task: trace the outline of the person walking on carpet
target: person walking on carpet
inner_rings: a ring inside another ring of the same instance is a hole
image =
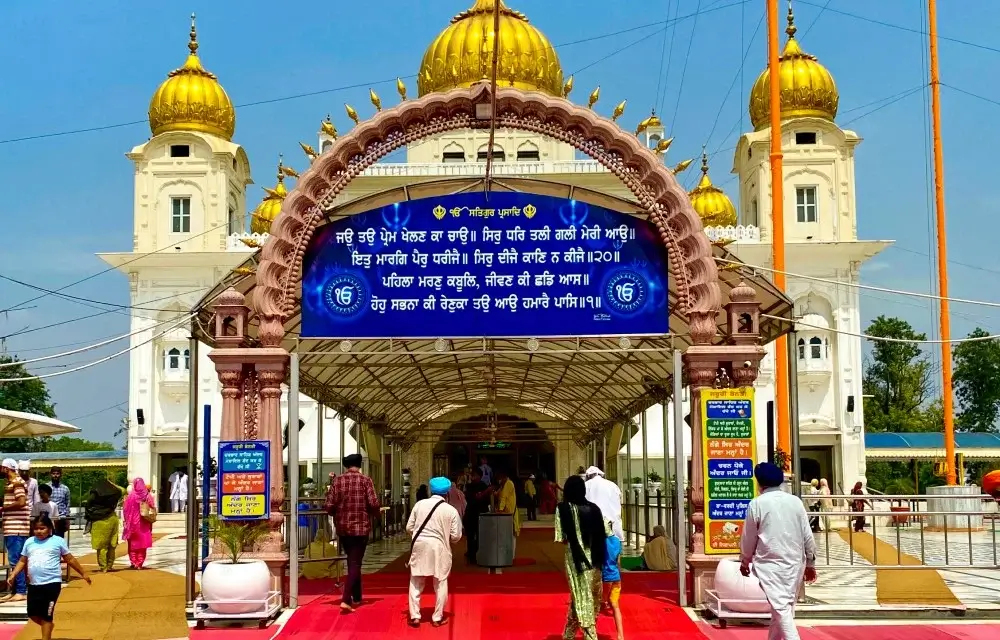
[[[152,526],[156,518],[155,504],[146,484],[142,478],[134,478],[132,488],[124,503],[123,510],[124,527],[122,536],[128,545],[128,553],[131,569],[141,570],[145,562],[147,551],[152,545]]]
[[[443,616],[448,596],[448,579],[452,566],[452,545],[457,543],[462,537],[461,515],[446,499],[452,487],[451,481],[443,477],[431,478],[430,487],[431,497],[417,502],[414,506],[405,529],[411,537],[411,552],[408,564],[411,574],[409,588],[409,623],[413,628],[420,625],[420,598],[428,577],[432,577],[435,594],[435,607],[432,617],[432,625],[438,627],[444,624]]]
[[[812,582],[816,579],[815,563],[816,545],[805,508],[800,498],[779,489],[785,478],[782,470],[774,464],[766,462],[756,465],[754,475],[761,490],[760,495],[750,501],[740,541],[740,572],[745,576],[755,574],[771,608],[769,640],[800,640],[794,621],[794,606],[803,581]]]
[[[568,478],[563,487],[563,501],[557,505],[554,522],[555,541],[565,545],[564,563],[570,590],[571,600],[563,635],[564,640],[574,640],[578,631],[582,631],[584,640],[597,640],[596,619],[595,584],[600,584],[602,567],[607,554],[605,521],[598,506],[587,501],[585,481],[580,477],[575,475]]]
[[[481,513],[487,513],[489,509],[489,488],[482,478],[481,472],[477,467],[471,470],[471,478],[466,487],[466,501],[467,505],[463,520],[467,545],[466,556],[470,564],[475,564],[479,545],[479,517]]]
[[[601,572],[603,585],[607,585],[609,594],[608,599],[616,625],[617,640],[624,640],[623,620],[621,610],[619,605],[621,590],[620,556],[622,551],[622,543],[613,532],[611,520],[605,520],[606,536],[606,556]]]
[[[372,526],[371,518],[379,513],[380,505],[372,480],[360,472],[363,459],[361,454],[350,454],[343,459],[343,467],[347,470],[335,479],[327,496],[326,507],[327,513],[334,518],[335,527],[339,537],[341,552],[347,556],[347,566],[348,572],[344,587],[341,609],[342,613],[350,613],[354,611],[354,607],[362,603],[362,587],[361,572],[363,560]]]
[[[19,475],[17,462],[9,458],[3,460],[0,466],[6,478],[2,508],[2,530],[5,549],[11,569],[16,566],[22,555],[23,546],[30,535],[30,511],[25,484]],[[12,588],[2,601],[22,601],[26,599],[27,584],[24,576],[20,576],[12,585]]]
[[[96,552],[98,564],[101,570],[106,573],[113,570],[116,549],[119,543],[119,527],[120,523],[116,510],[124,494],[123,490],[105,478],[90,489],[90,494],[85,506],[86,529],[91,534],[91,545]]]
[[[32,521],[31,525],[34,536],[25,541],[22,555],[7,581],[12,586],[26,569],[30,583],[27,590],[27,615],[30,620],[41,627],[42,640],[51,640],[54,627],[54,608],[61,592],[61,562],[65,561],[69,567],[77,571],[88,585],[92,583],[90,577],[75,557],[71,554],[64,538],[54,535],[54,525],[48,515],[43,514]]]

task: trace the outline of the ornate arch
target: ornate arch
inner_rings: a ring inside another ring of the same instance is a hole
[[[296,292],[301,276],[301,263],[310,238],[336,199],[358,175],[384,157],[403,146],[447,131],[488,128],[489,120],[477,118],[477,106],[488,106],[493,98],[488,82],[467,88],[431,94],[384,111],[355,127],[312,163],[285,200],[262,251],[253,303],[260,320],[259,337],[264,347],[278,346],[284,334],[283,322],[299,305]],[[612,121],[562,98],[511,88],[499,88],[496,95],[497,127],[544,135],[570,145],[602,164],[624,183],[647,212],[668,251],[670,270],[677,287],[678,303],[687,317],[694,344],[709,344],[716,331],[716,317],[721,307],[721,292],[711,246],[687,194],[659,157]]]

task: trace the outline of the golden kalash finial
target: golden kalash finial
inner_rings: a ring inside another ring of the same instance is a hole
[[[319,155],[311,146],[305,143],[299,142],[300,147],[307,157],[309,158],[310,162],[314,161]]]
[[[247,276],[256,274],[256,270],[248,267],[238,267],[233,269],[233,272],[238,274]]]
[[[638,136],[645,131],[649,126],[652,119],[652,116],[646,118],[639,122],[635,131],[635,135]]]
[[[402,80],[397,77],[396,82],[396,89],[402,101],[407,101],[407,90],[406,86]]]
[[[568,98],[574,87],[574,77],[572,74],[566,81],[563,88],[563,97]]]
[[[329,114],[328,113],[326,117],[321,123],[321,130],[325,135],[329,136],[334,139],[338,138],[338,133],[336,128]]]
[[[709,168],[708,163],[708,158],[705,145],[703,147],[701,169],[703,176],[707,176]]]
[[[196,14],[192,13],[190,17],[191,19],[191,24],[188,48],[192,55],[196,55],[198,48],[196,25]]]
[[[665,139],[661,139],[657,144],[655,149],[656,153],[661,154],[666,154],[674,139],[673,137]]]
[[[353,107],[349,104],[345,104],[345,109],[348,116],[356,125],[359,124],[359,117],[357,113]]]
[[[794,36],[797,31],[797,29],[794,24],[794,17],[791,0],[789,0],[788,5],[787,22],[786,33],[789,38],[794,38]]]
[[[681,173],[691,166],[694,160],[693,159],[689,159],[681,162],[676,165],[672,170],[675,175]]]
[[[300,174],[293,168],[288,166],[284,166],[279,163],[279,173],[291,178],[299,178]]]
[[[370,88],[369,95],[370,101],[375,108],[377,112],[382,112],[382,103],[380,98],[374,90]]]
[[[588,108],[593,109],[594,106],[598,101],[600,97],[600,86],[598,86],[590,95],[588,99]]]
[[[615,106],[612,115],[612,122],[616,121],[624,114],[627,100],[623,100],[622,102]]]

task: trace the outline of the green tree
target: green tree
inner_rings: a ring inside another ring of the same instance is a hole
[[[55,407],[51,400],[45,381],[37,379],[8,382],[7,380],[15,380],[32,376],[25,366],[14,357],[9,355],[0,355],[0,408],[17,411],[36,414],[52,418],[56,417]],[[40,438],[9,438],[0,444],[0,448],[9,453],[41,452],[44,446]]]
[[[871,396],[864,402],[864,414],[866,429],[873,432],[908,432],[929,430],[925,414],[926,404],[930,398],[932,366],[918,344],[878,340],[873,342],[872,352],[865,362],[863,372],[863,389],[866,396]],[[865,333],[870,336],[898,340],[926,340],[926,335],[915,331],[908,322],[894,317],[878,316],[869,326]]]
[[[990,432],[997,430],[997,422],[1000,417],[1000,344],[995,340],[977,340],[959,343],[953,350],[954,369],[953,384],[960,409],[955,425],[963,431]],[[977,327],[968,337],[973,339],[987,337],[989,332]]]

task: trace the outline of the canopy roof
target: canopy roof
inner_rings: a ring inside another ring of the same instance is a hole
[[[523,416],[551,433],[560,431],[578,441],[588,441],[667,397],[672,374],[671,351],[689,346],[687,319],[679,310],[672,278],[670,282],[671,334],[662,337],[614,336],[595,338],[527,339],[450,339],[445,326],[439,339],[390,339],[350,341],[299,339],[300,309],[286,320],[283,347],[300,355],[301,392],[393,438],[411,440],[427,426],[437,426],[436,432],[477,410],[482,414],[503,413]],[[483,189],[483,179],[474,177],[425,182],[398,187],[341,204],[327,212],[327,223],[397,202]],[[646,219],[646,214],[637,203],[576,186],[532,179],[493,178],[492,190],[525,192],[574,199]],[[258,251],[222,281],[197,304],[193,330],[198,339],[212,347],[212,302],[230,286],[244,294],[252,306]],[[791,319],[792,302],[763,277],[750,272],[719,271],[723,298],[742,280],[756,288],[765,315]],[[762,317],[761,332],[767,343],[790,329],[792,323]],[[737,259],[722,247],[714,247],[716,257]],[[257,324],[252,318],[248,331],[252,343],[256,340]]]
[[[7,458],[30,460],[34,469],[44,471],[53,466],[64,468],[100,468],[127,467],[128,452],[124,450],[114,450],[112,451],[79,451],[57,452],[19,453],[18,454],[0,453],[0,459]]]
[[[80,432],[79,428],[57,419],[36,414],[9,410],[0,408],[0,438],[16,438],[50,436],[71,434]]]
[[[883,433],[865,433],[866,458],[888,460],[937,459],[945,457],[946,451],[943,433],[896,433],[887,432]],[[1000,459],[1000,435],[989,433],[956,433],[955,438],[956,451],[963,454],[968,459]]]

